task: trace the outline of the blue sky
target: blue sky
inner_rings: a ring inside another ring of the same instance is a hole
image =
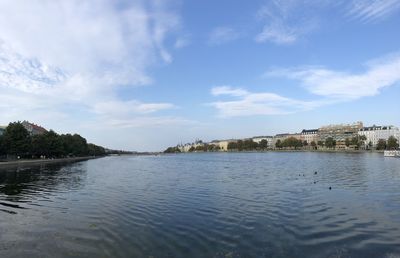
[[[42,1],[2,0],[0,4],[0,105],[1,111],[0,124],[18,120],[29,120],[61,133],[78,132],[92,142],[112,148],[157,151],[176,144],[190,142],[197,138],[205,140],[246,137],[298,131],[304,128],[316,128],[325,124],[363,121],[366,125],[379,124],[400,125],[400,29],[400,0],[383,0],[313,1],[309,0],[241,1],[224,0],[216,1],[150,0],[114,1],[98,0]]]

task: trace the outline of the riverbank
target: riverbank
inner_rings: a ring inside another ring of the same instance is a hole
[[[76,157],[68,158],[48,159],[40,159],[24,160],[20,160],[10,161],[0,162],[0,169],[2,168],[20,166],[40,165],[43,164],[64,163],[69,163],[73,162],[84,161],[97,158],[100,158],[100,156],[98,157]]]
[[[265,150],[253,150],[239,151],[235,150],[225,151],[214,151],[206,152],[202,151],[184,152],[181,153],[257,153],[276,152],[312,152],[333,153],[379,153],[383,154],[385,150],[344,150],[324,149],[316,149],[318,150],[304,149],[267,149]]]

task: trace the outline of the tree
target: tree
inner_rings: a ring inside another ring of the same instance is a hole
[[[259,144],[259,147],[262,149],[266,149],[268,146],[268,141],[264,139],[262,139]]]
[[[0,136],[0,156],[1,156],[6,154],[6,150],[4,144],[4,140],[3,140],[4,138],[1,134]]]
[[[359,146],[364,145],[365,145],[365,140],[366,142],[367,138],[365,135],[360,135],[359,138]]]
[[[309,144],[315,149],[317,145],[315,142],[315,141],[313,141]]]
[[[167,148],[164,152],[165,153],[179,153],[181,152],[179,148],[177,147],[171,147]],[[89,151],[91,149],[90,145],[89,147]]]
[[[282,148],[282,143],[280,139],[278,139],[275,144],[275,147],[278,148]]]
[[[242,140],[238,140],[237,143],[237,149],[238,151],[242,151],[243,149],[243,141]]]
[[[320,140],[317,142],[317,145],[323,147],[324,146],[324,142]]]
[[[72,135],[70,134],[66,134],[64,135],[60,135],[60,140],[62,147],[62,155],[67,156],[83,156],[88,154],[88,150],[87,143],[86,139],[77,134]]]
[[[379,139],[376,147],[377,150],[385,150],[386,148],[386,141],[383,139]]]
[[[27,156],[30,150],[30,142],[31,144],[30,136],[28,132],[23,125],[19,122],[15,122],[9,124],[6,129],[3,136],[3,141],[7,154],[9,154],[19,156]]]
[[[369,149],[371,149],[373,145],[372,141],[369,141],[368,146]]]
[[[387,142],[387,148],[391,150],[393,149],[397,149],[399,146],[398,141],[394,136],[390,136]]]
[[[195,151],[195,147],[193,146],[191,146],[189,150],[189,152],[191,152]]]
[[[325,146],[328,148],[334,148],[336,146],[336,142],[332,137],[328,137],[325,141]]]
[[[298,148],[303,146],[303,145],[302,141],[297,139],[294,137],[290,137],[286,139],[282,142],[282,147],[287,147],[285,148],[289,147],[297,149]]]
[[[305,139],[302,144],[304,145],[302,146],[308,146],[308,143]]]
[[[93,144],[88,144],[88,155],[93,156],[101,156],[105,155],[105,149],[103,147]],[[179,148],[175,147],[176,149],[175,153],[176,152],[180,152]]]
[[[227,148],[229,150],[236,150],[237,148],[237,143],[235,142],[229,142]]]
[[[246,150],[254,150],[258,147],[258,143],[255,142],[251,139],[247,139],[243,141],[243,149]]]
[[[199,145],[195,147],[195,150],[198,151],[205,151],[205,146],[203,145]]]
[[[345,146],[348,147],[351,145],[351,142],[349,138],[346,138],[345,141]]]

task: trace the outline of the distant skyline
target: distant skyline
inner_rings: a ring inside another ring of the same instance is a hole
[[[247,1],[119,0],[115,1],[99,0],[31,0],[0,0],[0,126],[19,120],[28,120],[60,133],[73,132],[79,133],[89,141],[109,148],[142,151],[159,151],[167,147],[200,139],[207,141],[216,139],[237,138],[299,131],[334,123],[350,123],[361,120],[366,125],[378,124],[400,126],[400,0],[356,0],[322,1],[300,0]]]

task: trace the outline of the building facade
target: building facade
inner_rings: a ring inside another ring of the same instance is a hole
[[[309,130],[303,129],[301,133],[300,132],[302,142],[307,142],[309,144],[313,143],[311,142],[317,143],[317,142],[319,138],[318,133],[318,129],[307,129]]]
[[[373,126],[361,128],[358,133],[361,136],[365,136],[366,138],[365,144],[368,145],[370,142],[374,148],[377,146],[379,140],[382,139],[388,141],[389,137],[394,136],[399,142],[400,140],[400,131],[398,127],[392,126],[379,126],[373,125]]]
[[[234,142],[238,142],[235,140],[215,140],[217,141],[213,141],[209,144],[212,144],[219,147],[219,151],[224,151],[224,152],[228,151],[228,147],[229,143]]]
[[[357,123],[349,124],[344,124],[332,125],[324,126],[318,129],[318,136],[319,140],[324,141],[328,138],[333,138],[336,142],[340,141],[344,142],[347,138],[351,138],[358,135],[359,130],[363,128],[363,123],[361,122],[355,122]]]
[[[22,124],[29,133],[31,135],[38,135],[46,133],[47,131],[46,129],[38,125],[31,123],[27,121],[23,121]]]
[[[253,141],[259,144],[262,140],[266,140],[267,142],[267,148],[273,148],[274,146],[272,145],[273,141],[273,137],[271,136],[257,136],[252,138]]]

